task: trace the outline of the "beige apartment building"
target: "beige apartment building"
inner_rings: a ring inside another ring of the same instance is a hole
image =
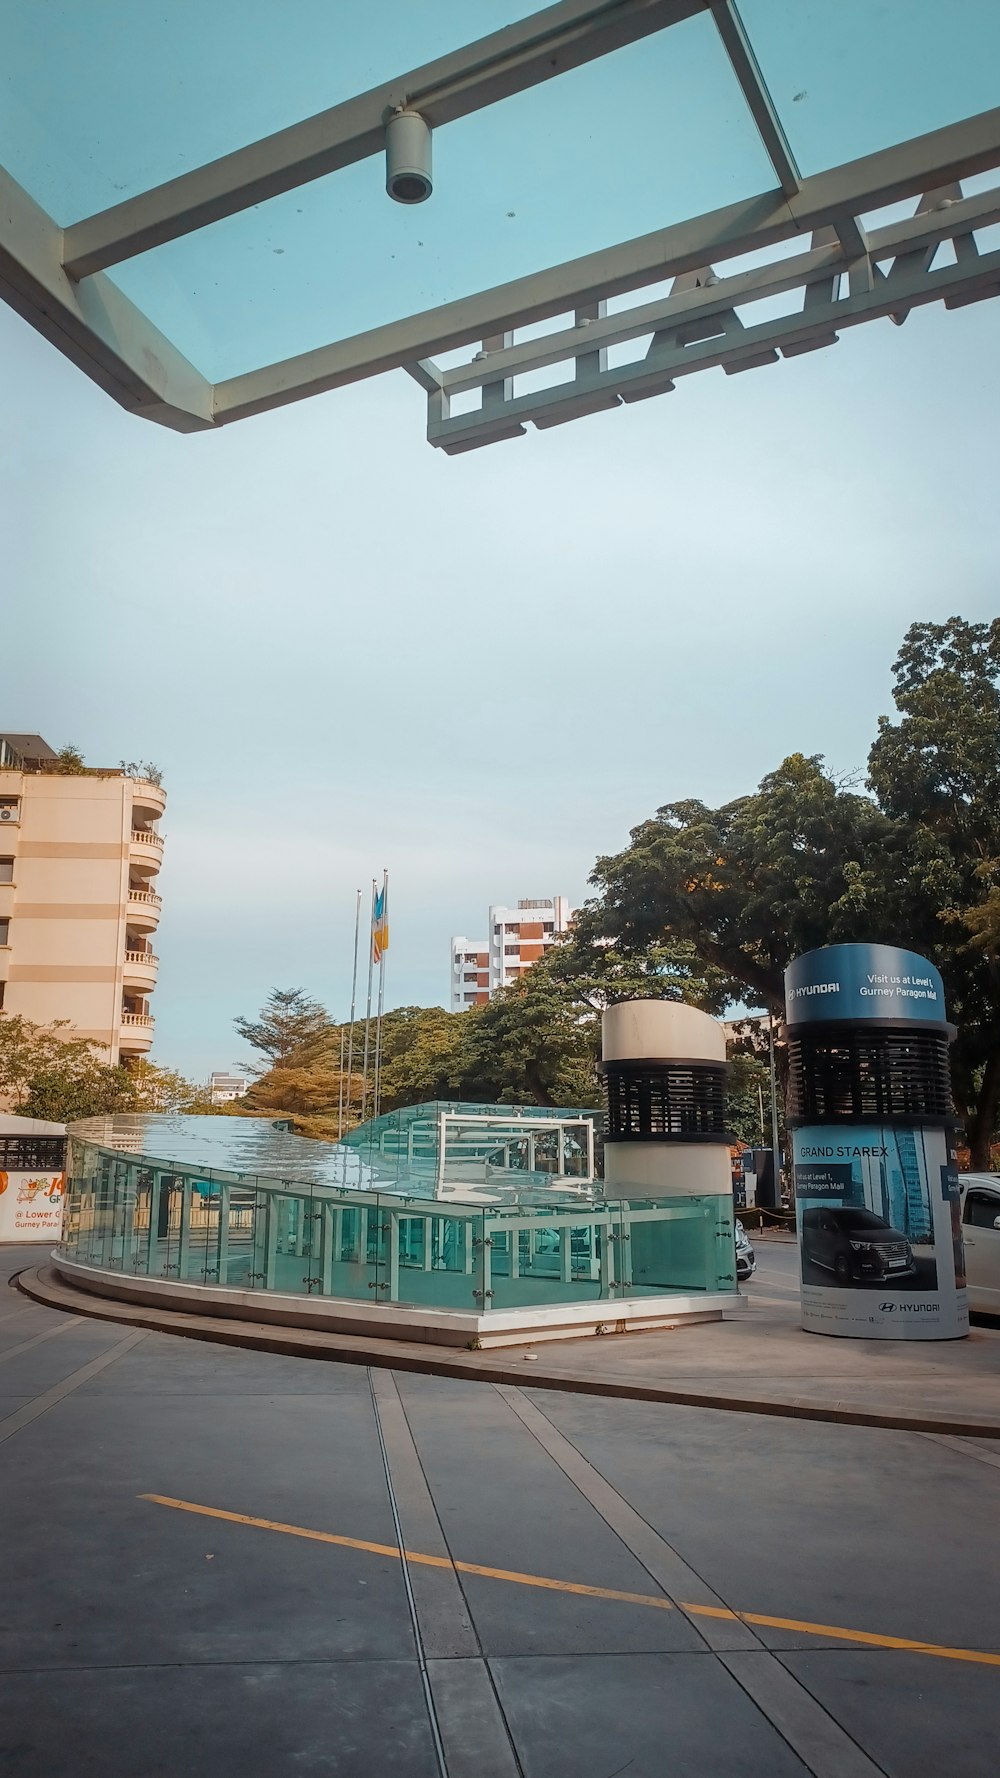
[[[165,808],[166,794],[158,784],[117,769],[88,768],[68,774],[53,749],[40,736],[0,733],[0,1008],[39,1024],[68,1019],[73,1029],[65,1033],[99,1043],[111,1062],[125,1062],[150,1050],[155,1026],[149,1006],[159,967],[150,940],[159,923],[161,900],[155,888],[164,846],[156,825]]]

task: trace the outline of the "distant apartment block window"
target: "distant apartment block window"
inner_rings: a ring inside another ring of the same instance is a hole
[[[543,934],[549,935],[553,934],[554,930],[553,923],[549,922],[543,924]]]
[[[508,944],[504,946],[504,954],[508,956],[519,956],[521,947],[517,944]]]
[[[464,1001],[467,1003],[474,1003],[476,999],[476,994],[473,992],[466,992],[464,995]]]
[[[13,857],[6,857],[0,856],[0,883],[13,883],[13,873],[14,861]]]
[[[0,918],[0,946],[6,946],[9,942],[9,918]]]

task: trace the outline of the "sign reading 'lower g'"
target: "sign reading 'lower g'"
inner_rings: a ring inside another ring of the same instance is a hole
[[[66,1176],[61,1172],[0,1170],[0,1241],[60,1240]]]

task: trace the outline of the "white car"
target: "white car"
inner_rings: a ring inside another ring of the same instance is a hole
[[[738,1281],[743,1282],[750,1278],[756,1270],[756,1262],[754,1250],[741,1220],[738,1217],[735,1221],[735,1239],[737,1274]]]
[[[1000,1315],[1000,1173],[971,1173],[959,1176],[962,1198],[962,1231],[965,1253],[968,1303],[970,1310]]]

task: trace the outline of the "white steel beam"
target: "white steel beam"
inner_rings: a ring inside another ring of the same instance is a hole
[[[600,57],[706,9],[711,0],[561,0],[559,3],[382,85],[66,228],[62,263],[72,278],[80,279],[382,151],[386,121],[397,108],[417,109],[433,129]]]
[[[226,423],[494,336],[733,257],[827,226],[834,218],[852,217],[1000,165],[1000,112],[999,108],[805,179],[795,196],[770,191],[650,234],[217,384],[214,411],[217,423]]]
[[[183,432],[205,429],[213,424],[213,391],[211,385],[109,280],[99,275],[80,288],[68,278],[61,264],[62,231],[29,195],[0,168],[0,297],[127,410]]]
[[[719,307],[727,298],[726,279],[718,287],[684,295],[715,300],[715,318],[705,315],[705,325],[680,326],[681,313],[660,329],[658,350],[591,380],[589,388],[563,383],[508,402],[500,409],[480,410],[448,420],[429,419],[427,440],[454,455],[509,436],[529,423],[544,429],[613,406],[671,390],[676,378],[718,366],[732,374],[836,343],[839,329],[884,317],[898,318],[914,307],[941,300],[949,309],[1000,294],[1000,249],[931,271],[902,259],[887,277],[880,273],[869,288],[805,305],[800,311],[755,324],[724,325],[733,312]],[[1000,194],[995,194],[994,214],[1000,207]],[[690,300],[683,313],[691,314]]]
[[[734,0],[712,0],[712,14],[721,39],[782,189],[790,197],[800,189],[801,176]]]
[[[438,370],[438,386],[450,395],[573,359],[647,335],[651,330],[721,313],[743,304],[827,280],[839,272],[848,271],[852,256],[837,240],[818,242],[815,233],[809,250],[745,272],[681,289],[684,279],[677,279],[669,296],[590,320],[584,331],[578,325],[529,339],[448,370]],[[1000,188],[968,198],[948,198],[947,204],[934,210],[924,199],[917,214],[871,231],[866,240],[872,264],[924,250],[927,268],[940,241],[1000,221]],[[831,229],[820,232],[836,237]]]

